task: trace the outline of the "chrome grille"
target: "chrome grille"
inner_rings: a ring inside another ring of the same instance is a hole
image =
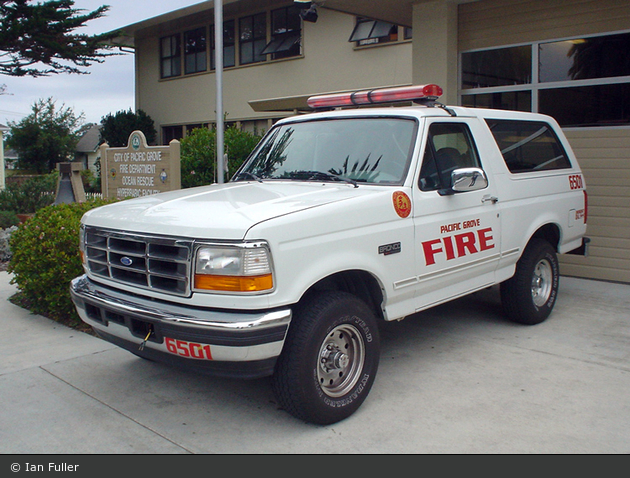
[[[87,227],[84,232],[84,250],[88,269],[91,274],[145,289],[181,296],[190,295],[190,268],[193,243],[189,240],[183,240],[163,237],[138,235]]]

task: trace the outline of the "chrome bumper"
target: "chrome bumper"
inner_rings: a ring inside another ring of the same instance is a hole
[[[284,309],[256,312],[235,312],[183,306],[169,302],[158,302],[138,296],[134,296],[96,284],[83,275],[73,280],[70,286],[71,297],[82,320],[91,326],[99,336],[140,356],[167,363],[207,371],[216,375],[255,377],[271,374],[277,357],[281,352],[292,314],[290,309]]]

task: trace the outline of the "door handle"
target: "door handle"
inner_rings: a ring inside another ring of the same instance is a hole
[[[499,201],[498,197],[487,195],[482,198],[482,203],[489,202],[493,202],[491,203],[495,204]]]

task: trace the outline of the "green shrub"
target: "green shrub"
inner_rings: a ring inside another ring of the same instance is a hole
[[[101,183],[100,176],[95,175],[93,171],[89,169],[85,169],[80,171],[83,186],[86,193],[101,193]]]
[[[182,188],[187,188],[215,183],[216,163],[216,131],[205,128],[199,128],[194,130],[181,140],[181,168]],[[243,131],[235,127],[230,127],[225,130],[224,143],[225,152],[228,157],[228,171],[226,171],[226,179],[230,179],[262,138],[257,135]]]
[[[15,212],[13,211],[0,210],[0,229],[6,229],[10,227],[18,225],[20,221]]]
[[[54,203],[58,177],[57,171],[44,175],[32,177],[20,182],[13,183],[9,183],[5,189],[0,192],[0,210],[13,211],[18,214],[31,214],[42,208]]]
[[[182,188],[187,188],[210,184],[215,181],[215,174],[216,136],[215,132],[206,128],[199,128],[194,130],[185,138],[181,140],[181,180]]]
[[[79,236],[80,220],[84,213],[93,208],[113,201],[97,199],[81,203],[64,204],[49,206],[41,209],[30,219],[13,232],[10,239],[10,245],[12,256],[7,269],[13,276],[10,283],[17,285],[19,291],[11,300],[37,314],[43,315],[71,327],[80,327],[82,323],[75,311],[69,292],[69,281],[83,273],[79,250]]]
[[[232,177],[240,167],[260,141],[262,137],[261,136],[237,129],[236,127],[230,127],[225,130],[224,139],[226,152],[228,155],[228,172],[227,170],[228,179]]]

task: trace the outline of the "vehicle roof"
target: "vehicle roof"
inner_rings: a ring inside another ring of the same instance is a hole
[[[432,117],[452,117],[452,112],[457,117],[475,117],[483,119],[489,118],[496,119],[515,119],[527,121],[542,121],[556,123],[553,118],[544,114],[506,110],[453,106],[444,106],[440,105],[430,106],[418,105],[414,106],[403,106],[347,108],[314,112],[282,119],[276,124],[281,124],[330,118],[367,117],[380,117],[387,116],[421,118]]]

